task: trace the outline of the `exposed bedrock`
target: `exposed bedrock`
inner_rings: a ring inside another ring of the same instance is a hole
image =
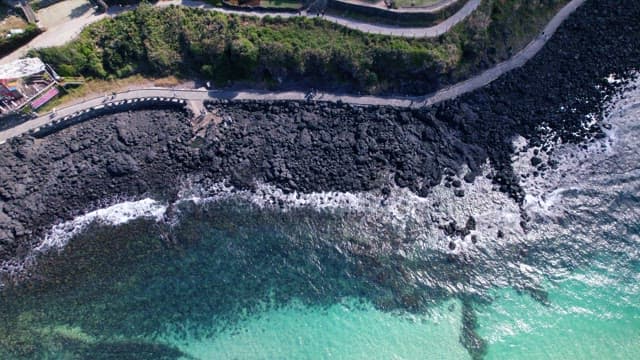
[[[189,165],[189,161],[179,162],[173,159],[189,159],[189,148],[179,145],[181,141],[188,141],[190,126],[185,113],[166,110],[128,112],[96,118],[41,139],[26,137],[15,139],[2,146],[0,158],[0,257],[23,254],[32,243],[26,239],[33,239],[41,229],[61,220],[80,214],[85,210],[101,206],[104,201],[111,201],[116,197],[132,197],[151,192],[159,197],[170,196],[177,185],[176,181]]]
[[[0,145],[0,259],[24,255],[46,228],[55,223],[122,198],[149,196],[169,201],[173,200],[182,180],[189,174],[197,174],[214,181],[225,180],[240,188],[251,188],[256,181],[270,183],[288,191],[378,191],[384,195],[391,186],[407,187],[421,195],[427,194],[432,186],[441,182],[455,189],[458,196],[465,196],[459,184],[473,181],[480,165],[489,160],[495,170],[492,177],[497,189],[509,193],[517,202],[524,196],[511,169],[512,139],[521,134],[542,152],[550,152],[553,148],[544,146],[543,139],[550,136],[573,142],[586,141],[602,135],[600,122],[585,127],[585,115],[599,114],[615,87],[606,80],[612,73],[623,79],[637,69],[640,56],[640,3],[632,0],[589,1],[564,23],[554,37],[538,55],[523,68],[510,72],[486,88],[427,109],[411,110],[386,107],[358,107],[342,104],[282,102],[211,103],[223,123],[210,125],[196,134],[186,114],[172,110],[141,110],[101,116],[39,139],[24,137]],[[540,174],[552,166],[537,155],[530,162]]]
[[[440,183],[444,173],[455,175],[463,163],[470,167],[470,176],[479,172],[479,166],[488,157],[482,147],[464,141],[462,134],[436,118],[434,110],[409,110],[384,107],[356,107],[344,104],[277,102],[267,104],[254,102],[228,104],[214,103],[208,107],[218,110],[222,118],[227,120],[220,126],[211,128],[207,135],[208,144],[202,148],[203,160],[217,165],[206,169],[214,174],[229,172],[233,186],[248,187],[257,180],[275,184],[286,191],[364,191],[384,188],[394,184],[401,187],[408,187],[420,195],[426,195],[431,187]]]

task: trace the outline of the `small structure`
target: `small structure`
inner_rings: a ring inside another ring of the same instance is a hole
[[[6,4],[7,6],[18,9],[23,12],[24,16],[28,23],[32,24],[36,24],[39,20],[38,21],[37,15],[29,3],[25,0],[3,0],[2,2]]]
[[[25,58],[4,65],[0,65],[0,113],[5,114],[18,111],[27,105],[31,105],[33,109],[36,109],[50,100],[58,94],[58,81],[59,77],[54,73],[50,67],[45,64],[38,58]]]

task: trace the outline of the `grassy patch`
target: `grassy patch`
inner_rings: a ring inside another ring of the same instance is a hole
[[[36,25],[27,23],[16,10],[1,3],[0,8],[0,57],[6,56],[16,49],[25,44],[38,35],[41,31]],[[12,33],[12,30],[22,30],[22,33]]]
[[[0,36],[5,37],[10,29],[23,29],[27,27],[27,22],[12,8],[10,8],[3,4],[0,4]]]
[[[505,58],[526,39],[532,39],[540,28],[566,0],[552,0],[532,3],[524,0],[487,0],[465,21],[440,38],[430,39],[409,39],[360,33],[316,18],[262,18],[244,17],[182,7],[157,8],[143,5],[114,19],[107,19],[87,27],[78,39],[62,47],[42,49],[34,52],[64,75],[89,77],[106,80],[124,78],[137,74],[153,77],[176,75],[185,78],[200,77],[222,84],[238,81],[268,84],[276,87],[287,82],[306,82],[314,86],[327,88],[339,86],[372,93],[388,92],[421,93],[432,91],[445,84],[457,81],[480,69]]]
[[[248,7],[276,8],[277,9],[299,9],[302,5],[302,0],[227,0],[226,3],[227,4],[235,6]]]
[[[60,2],[65,1],[63,0],[31,0],[27,2],[32,6],[32,7],[35,11],[42,9]]]
[[[70,87],[64,91],[62,91],[60,96],[52,100],[39,109],[38,114],[41,115],[50,112],[53,108],[57,108],[71,104],[71,103],[106,95],[116,91],[122,91],[130,88],[155,87],[170,87],[178,85],[183,81],[174,76],[170,76],[161,78],[147,78],[138,74],[126,78],[109,80],[95,79],[77,87]]]
[[[203,2],[204,2],[217,7],[222,7],[224,5],[222,0],[203,0]]]
[[[24,28],[22,33],[13,35],[10,37],[6,37],[6,34],[1,34],[4,36],[0,36],[0,57],[4,57],[28,42],[36,36],[42,32],[35,24],[27,24]]]
[[[347,10],[343,10],[330,8],[326,10],[325,14],[366,23],[370,24],[389,25],[400,28],[427,27],[434,26],[446,19],[446,15],[442,17],[438,16],[432,20],[428,20],[408,18],[402,18],[399,16],[380,16],[375,14],[371,14],[359,11]]]
[[[302,2],[301,1],[293,0],[260,0],[259,4],[262,7],[280,8],[297,9],[301,7],[302,6]]]

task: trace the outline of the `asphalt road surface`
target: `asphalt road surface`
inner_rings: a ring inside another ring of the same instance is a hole
[[[361,96],[349,94],[325,93],[316,93],[313,99],[319,101],[340,101],[356,105],[386,105],[404,107],[417,107],[428,106],[460,95],[477,89],[488,84],[507,72],[523,65],[537,53],[551,37],[566,18],[587,0],[573,0],[560,10],[546,26],[542,33],[522,50],[508,60],[504,61],[476,76],[431,94],[413,97],[375,96]],[[271,92],[253,90],[241,91],[219,90],[212,91],[187,89],[181,90],[162,88],[151,88],[127,91],[116,94],[115,98],[108,101],[120,101],[146,97],[174,97],[189,101],[203,101],[208,99],[249,100],[305,100],[307,94],[301,91]],[[0,143],[56,120],[80,111],[101,105],[105,102],[105,97],[101,96],[87,101],[58,109],[54,115],[47,114],[1,132],[0,133]]]

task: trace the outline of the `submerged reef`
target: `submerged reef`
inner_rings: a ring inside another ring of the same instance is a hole
[[[137,358],[180,358],[179,350],[150,343],[167,326],[176,326],[175,332],[207,328],[212,322],[233,324],[243,312],[258,311],[267,301],[283,305],[294,298],[312,306],[328,306],[349,297],[368,299],[379,310],[421,312],[452,297],[460,298],[463,310],[461,343],[478,359],[487,351],[485,342],[476,332],[477,320],[473,305],[492,300],[484,291],[497,283],[510,285],[545,304],[546,294],[524,270],[500,269],[510,260],[544,263],[546,241],[531,246],[513,241],[508,232],[491,227],[491,235],[476,236],[483,220],[471,216],[443,221],[425,216],[409,226],[396,228],[379,215],[401,190],[423,200],[442,186],[462,200],[474,196],[464,191],[472,184],[487,183],[490,192],[510,197],[516,208],[524,203],[523,179],[538,177],[561,164],[549,159],[557,142],[586,145],[604,136],[602,116],[612,95],[637,69],[640,52],[640,2],[630,0],[589,1],[567,20],[536,58],[484,88],[429,108],[412,110],[390,107],[363,107],[340,103],[308,102],[211,102],[206,105],[215,118],[207,124],[194,122],[183,110],[147,109],[100,116],[41,138],[25,136],[0,145],[0,258],[6,287],[0,294],[0,318],[16,330],[0,338],[5,346],[23,351],[17,358],[45,354],[48,344],[67,347],[74,354],[141,354]],[[19,268],[53,225],[124,200],[152,198],[167,206],[163,222],[141,219],[116,227],[94,224],[80,234],[60,253],[43,253],[30,269]],[[373,194],[377,202],[365,202],[363,208],[323,212],[303,207],[288,209],[281,198],[331,192]],[[255,193],[265,185],[282,193],[271,208],[260,208],[242,198],[201,204],[184,200],[185,190],[213,184],[228,185],[230,193]],[[532,170],[524,175],[514,171],[512,159],[515,155],[526,156]],[[448,239],[434,245],[425,240],[428,225]],[[512,143],[522,136],[532,153],[518,151]],[[70,322],[81,328],[43,328],[44,324]],[[487,254],[486,242],[501,242],[495,253]],[[517,219],[525,229],[528,219],[523,210]],[[29,281],[12,284],[12,275]],[[102,332],[123,336],[99,338]],[[19,304],[11,303],[14,295],[23,301]],[[489,261],[474,261],[484,255]],[[32,311],[49,306],[50,311]]]
[[[610,76],[625,80],[636,69],[640,51],[639,3],[626,1],[588,1],[567,20],[539,54],[524,66],[505,75],[487,87],[426,109],[410,110],[387,107],[359,107],[346,104],[281,102],[254,102],[210,103],[220,118],[202,129],[191,123],[185,113],[166,110],[135,111],[98,117],[41,139],[23,137],[0,145],[0,260],[23,256],[48,226],[123,198],[149,197],[172,201],[186,175],[200,174],[214,181],[227,181],[241,189],[251,188],[258,182],[272,184],[287,191],[307,192],[336,190],[388,192],[390,186],[406,187],[420,195],[426,195],[431,187],[444,181],[456,189],[462,181],[472,182],[482,164],[489,161],[494,170],[490,175],[497,188],[521,202],[524,195],[511,166],[514,137],[522,136],[545,153],[553,151],[547,143],[587,141],[602,136],[602,124],[597,121],[604,111],[603,104],[616,90]],[[529,176],[535,176],[558,164],[545,162],[537,155],[530,159],[536,170]],[[464,190],[457,190],[457,196],[464,196]]]

